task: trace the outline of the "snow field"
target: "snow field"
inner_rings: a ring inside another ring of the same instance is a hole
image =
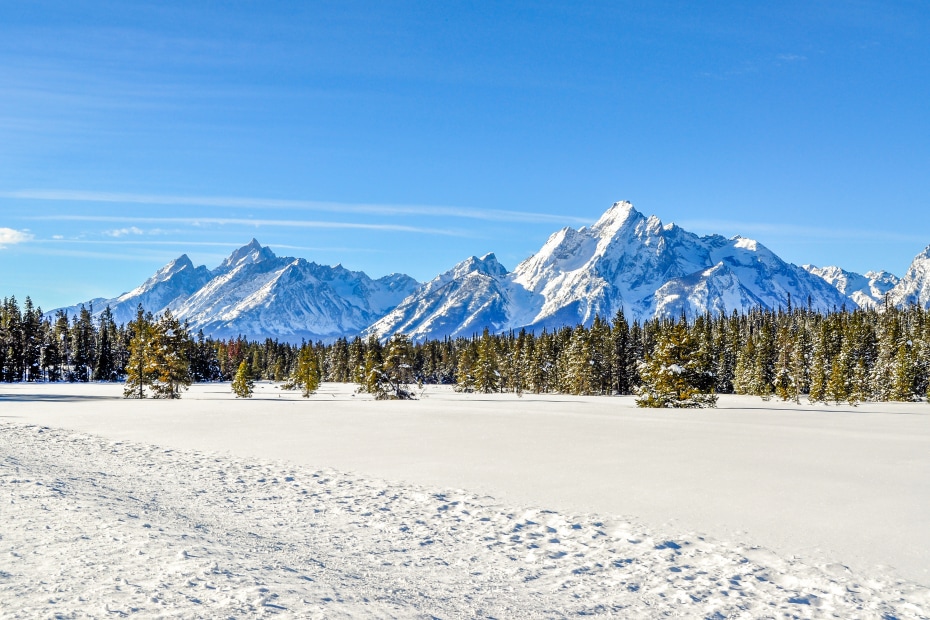
[[[31,425],[0,424],[1,597],[3,618],[140,616],[145,617],[253,617],[273,615],[312,617],[560,617],[583,614],[621,615],[626,617],[841,618],[922,618],[930,611],[927,589],[882,574],[860,575],[839,564],[811,566],[763,549],[727,544],[690,533],[667,534],[631,521],[500,504],[492,498],[278,462],[172,449]]]
[[[258,382],[254,400],[233,399],[228,384],[195,385],[181,401],[123,400],[119,384],[0,385],[0,618],[121,616],[158,617],[557,617],[587,613],[625,617],[930,618],[930,405],[879,402],[853,407],[800,406],[748,397],[722,397],[717,410],[679,412],[636,410],[631,399],[550,395],[462,394],[431,385],[416,402],[375,402],[342,384],[324,384],[310,399]]]

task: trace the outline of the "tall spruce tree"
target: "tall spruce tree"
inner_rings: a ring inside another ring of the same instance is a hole
[[[244,360],[240,365],[232,382],[231,389],[237,398],[252,398],[254,387],[254,383],[251,377],[251,372],[247,364]]]
[[[166,309],[162,315],[155,322],[154,337],[151,343],[153,348],[154,378],[151,387],[155,398],[177,399],[181,397],[181,389],[188,389],[192,382],[190,371],[189,355],[191,340],[186,327]]]
[[[713,377],[704,374],[697,369],[694,359],[698,347],[683,318],[677,323],[667,325],[658,332],[654,348],[641,367],[642,386],[639,390],[639,398],[635,401],[639,407],[666,408],[696,408],[716,406],[717,397],[713,390]]]
[[[303,397],[308,398],[312,394],[316,392],[319,387],[321,380],[321,371],[317,354],[310,343],[304,343],[299,350],[296,365],[287,387],[300,389]]]
[[[128,324],[131,334],[129,359],[127,363],[124,397],[142,399],[147,397],[145,389],[154,382],[157,371],[157,366],[153,350],[153,342],[157,339],[152,315],[144,310],[141,304],[138,305],[135,319]]]

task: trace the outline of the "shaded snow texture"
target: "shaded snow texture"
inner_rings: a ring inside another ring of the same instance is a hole
[[[291,464],[172,449],[43,427],[0,423],[0,497],[5,505],[0,532],[5,560],[0,576],[3,618],[141,616],[145,617],[508,618],[555,618],[589,615],[645,618],[808,617],[920,618],[927,612],[925,589],[881,574],[858,576],[842,565],[811,566],[764,549],[724,543],[691,533],[670,537],[628,521],[505,505],[465,491],[438,489]]]
[[[291,342],[319,339],[328,341],[360,334],[386,337],[402,331],[416,340],[473,335],[487,328],[493,333],[524,329],[536,331],[578,324],[590,325],[596,315],[609,320],[622,308],[628,319],[693,317],[708,312],[715,314],[809,305],[818,311],[878,307],[885,303],[930,305],[930,246],[917,256],[903,279],[881,270],[860,275],[837,267],[799,266],[786,262],[757,241],[741,237],[700,236],[637,211],[630,202],[614,203],[592,227],[564,228],[551,236],[539,251],[509,271],[492,254],[467,259],[422,285],[402,273],[375,279],[340,266],[324,266],[298,258],[279,257],[255,240],[233,253],[214,270],[194,266],[186,254],[166,265],[141,286],[114,299],[97,299],[87,302],[97,314],[109,304],[117,322],[131,321],[139,303],[156,314],[168,307],[182,320],[214,337],[275,338]],[[64,309],[71,315],[79,305]]]

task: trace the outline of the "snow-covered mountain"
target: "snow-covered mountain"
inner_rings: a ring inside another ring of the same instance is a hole
[[[793,302],[827,310],[846,304],[848,299],[826,281],[793,264],[787,263],[756,241],[739,237],[728,239],[718,235],[700,237],[673,224],[664,225],[656,216],[645,217],[628,202],[616,202],[592,227],[564,228],[551,236],[541,249],[507,274],[491,254],[482,259],[471,258],[428,283],[367,331],[382,336],[402,330],[415,338],[468,335],[486,326],[493,330],[556,328],[563,325],[590,324],[596,315],[610,319],[621,307],[629,318],[673,317],[748,310],[754,307],[778,308]]]
[[[895,305],[918,304],[926,308],[930,308],[930,245],[914,258],[906,274],[889,293],[890,302]]]
[[[390,310],[419,286],[414,279],[402,274],[393,274],[373,281],[366,273],[351,271],[341,266],[323,266],[301,258],[279,257],[254,239],[250,243],[236,250],[214,270],[194,266],[186,255],[169,263],[139,287],[114,299],[93,299],[93,309],[96,316],[109,305],[118,324],[133,320],[139,302],[147,310],[158,314],[168,307],[180,320],[187,320],[194,331],[201,329],[207,334],[217,337],[234,337],[240,334],[255,339],[272,338],[294,342],[319,339],[330,340],[343,336],[356,334]],[[64,309],[70,314],[79,309],[79,305]]]
[[[95,319],[108,305],[117,324],[127,323],[135,318],[139,303],[147,310],[160,311],[176,300],[184,298],[198,290],[211,279],[211,272],[204,266],[195,267],[188,256],[184,254],[163,267],[138,287],[115,298],[110,299],[98,298],[62,309],[70,316],[76,315],[82,305],[91,310]]]
[[[415,339],[467,336],[481,332],[486,327],[493,332],[503,331],[509,324],[508,315],[520,293],[512,285],[507,271],[491,252],[481,258],[471,257],[425,284],[367,330],[366,334],[384,336],[396,333],[404,333]]]
[[[551,235],[539,251],[509,271],[491,254],[467,259],[422,286],[407,275],[395,274],[375,280],[340,266],[324,266],[299,258],[279,257],[255,240],[231,253],[215,270],[194,266],[185,254],[161,269],[139,287],[116,298],[91,300],[96,315],[109,304],[118,322],[131,321],[139,304],[156,313],[168,308],[195,329],[217,337],[274,338],[291,341],[324,339],[361,334],[383,337],[402,331],[415,339],[470,336],[487,328],[492,331],[555,329],[565,325],[590,324],[596,315],[610,320],[621,307],[630,320],[725,313],[808,304],[819,310],[877,306],[887,297],[893,304],[919,303],[930,307],[930,246],[918,255],[902,280],[887,272],[852,273],[836,267],[797,266],[786,262],[757,241],[740,237],[700,236],[637,211],[629,202],[616,202],[590,227],[564,228]],[[72,315],[81,306],[64,309]]]
[[[880,306],[884,303],[886,295],[898,284],[899,280],[896,276],[886,271],[869,271],[863,275],[845,270],[835,266],[819,267],[812,265],[802,265],[805,270],[823,279],[837,289],[841,293],[853,301],[858,307],[867,308]]]

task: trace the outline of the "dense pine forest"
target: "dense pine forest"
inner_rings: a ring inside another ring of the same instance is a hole
[[[27,296],[22,306],[12,297],[4,299],[0,311],[0,379],[5,382],[126,381],[126,394],[144,396],[142,385],[154,386],[154,397],[178,397],[180,387],[196,382],[264,379],[290,383],[306,390],[317,380],[358,383],[361,389],[381,395],[409,397],[417,384],[450,384],[465,392],[565,393],[583,395],[638,394],[648,406],[671,406],[664,394],[678,382],[678,400],[691,407],[710,403],[699,395],[737,393],[799,401],[801,396],[814,402],[912,401],[927,397],[930,386],[930,312],[918,306],[872,310],[839,310],[825,314],[806,308],[755,311],[727,316],[700,316],[695,321],[673,320],[627,321],[622,312],[608,321],[597,318],[590,327],[576,326],[535,334],[524,332],[416,342],[398,334],[386,342],[358,338],[296,345],[269,339],[259,343],[245,338],[218,340],[191,333],[168,313],[156,317],[140,308],[136,321],[117,326],[107,308],[96,320],[87,307],[71,318],[62,313],[46,318]]]

